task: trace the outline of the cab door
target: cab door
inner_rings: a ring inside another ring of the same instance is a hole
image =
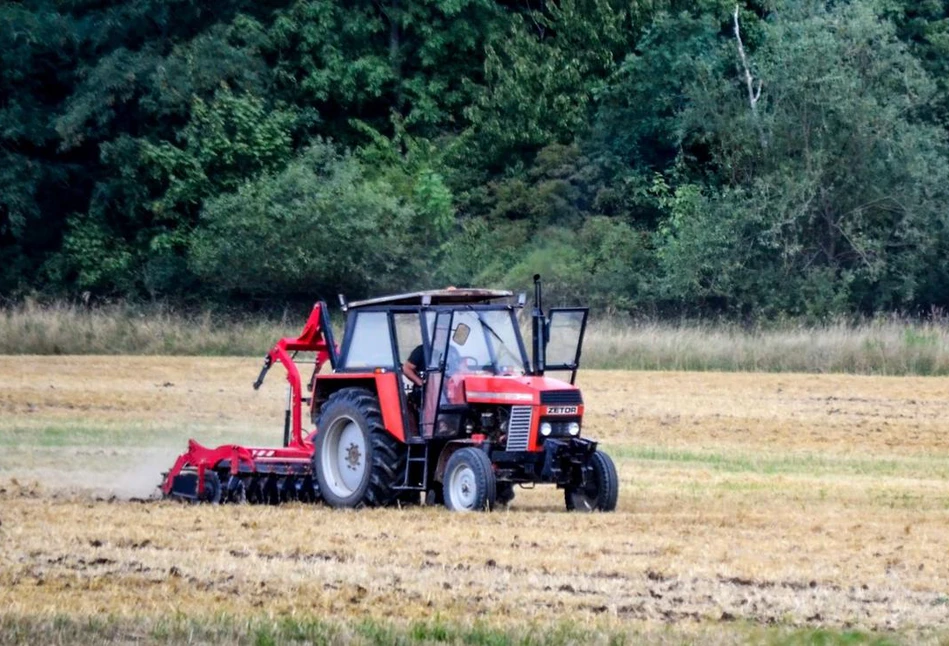
[[[425,349],[429,347],[430,327],[421,322],[434,317],[417,311],[395,311],[391,314],[397,351],[398,365],[403,366],[410,360],[420,374],[424,377],[427,365]],[[406,426],[414,437],[420,434],[420,412],[423,404],[424,390],[418,392],[413,382],[405,375],[404,370],[397,370],[396,374],[400,384],[402,407],[405,413]],[[412,357],[420,351],[423,359]]]
[[[548,311],[548,317],[545,324],[546,328],[545,370],[571,372],[570,383],[574,384],[580,361],[583,340],[589,309],[585,308],[554,308]]]
[[[436,419],[438,415],[450,337],[452,312],[437,312],[432,336],[430,357],[426,369],[427,373],[422,410],[421,433],[423,437],[430,438],[434,436]]]

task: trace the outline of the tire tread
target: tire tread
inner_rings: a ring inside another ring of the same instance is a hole
[[[479,490],[483,494],[473,509],[478,511],[494,509],[497,497],[496,480],[491,462],[487,455],[481,449],[474,447],[465,447],[454,452],[448,460],[445,470],[445,478],[444,495],[445,505],[450,509],[458,511],[451,499],[449,482],[452,474],[458,464],[465,462],[471,466],[479,485]]]
[[[381,507],[392,505],[398,497],[399,491],[393,488],[405,467],[407,453],[404,446],[386,431],[377,397],[370,391],[363,388],[350,387],[339,390],[330,395],[319,418],[322,422],[326,410],[330,412],[338,405],[347,405],[357,410],[366,419],[370,457],[369,472],[369,481],[361,499],[351,506],[357,509],[364,506]],[[318,469],[319,459],[318,453],[314,453],[314,470]],[[323,424],[318,424],[319,428],[324,428]]]
[[[596,450],[591,459],[597,486],[597,492],[596,501],[592,511],[610,512],[615,511],[618,500],[618,477],[615,465],[610,457],[602,451]],[[567,511],[577,511],[573,499],[574,487],[566,487],[563,492]]]

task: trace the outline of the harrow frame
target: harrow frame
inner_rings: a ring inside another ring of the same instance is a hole
[[[264,364],[253,386],[256,391],[263,383],[270,368],[278,362],[284,366],[290,392],[284,428],[284,447],[244,447],[233,443],[212,448],[203,446],[193,439],[189,440],[187,452],[179,456],[164,478],[161,487],[163,496],[196,501],[207,499],[213,487],[209,485],[209,470],[217,480],[226,471],[230,477],[220,493],[229,499],[258,497],[262,502],[277,502],[288,497],[299,497],[302,489],[305,498],[310,493],[305,489],[312,486],[313,433],[303,436],[302,409],[304,401],[300,371],[293,358],[297,352],[316,352],[313,375],[317,374],[328,360],[335,369],[338,354],[329,324],[326,303],[321,301],[315,304],[303,329],[297,337],[286,337],[277,341],[264,358]],[[259,488],[260,495],[252,495],[251,488]],[[315,491],[311,497],[319,497]]]

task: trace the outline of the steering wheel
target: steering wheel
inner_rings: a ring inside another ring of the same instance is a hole
[[[471,371],[478,369],[482,363],[476,358],[471,356],[461,355],[457,348],[449,346],[446,363],[446,373],[452,374],[460,370]]]
[[[460,359],[461,366],[467,371],[471,371],[479,369],[482,363],[476,358],[471,356],[461,356]]]

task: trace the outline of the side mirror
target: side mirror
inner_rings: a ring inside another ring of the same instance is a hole
[[[463,323],[459,323],[451,338],[455,344],[462,347],[466,342],[470,333],[470,327]]]

